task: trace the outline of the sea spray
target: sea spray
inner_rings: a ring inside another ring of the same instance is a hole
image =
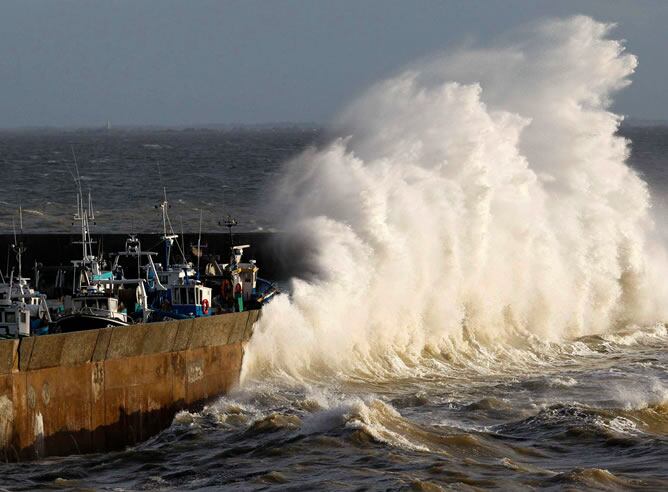
[[[611,27],[583,16],[535,24],[492,48],[470,50],[425,60],[374,86],[346,109],[332,126],[330,143],[308,150],[287,164],[275,205],[286,219],[285,228],[292,238],[310,243],[309,262],[315,277],[292,279],[292,296],[279,298],[266,307],[249,346],[244,371],[246,377],[271,372],[295,376],[348,374],[375,375],[396,374],[419,363],[425,353],[452,353],[504,344],[518,346],[613,330],[632,322],[642,324],[663,319],[666,302],[664,248],[653,242],[648,187],[627,165],[628,143],[616,133],[621,118],[609,111],[612,94],[626,85],[637,63],[620,42],[607,38]]]

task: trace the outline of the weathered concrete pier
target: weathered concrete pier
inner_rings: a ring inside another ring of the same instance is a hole
[[[0,341],[0,459],[12,461],[38,458],[51,455],[62,455],[118,449],[144,440],[170,425],[175,414],[180,410],[196,408],[233,387],[239,380],[245,345],[259,316],[259,310],[210,317],[112,328]]]

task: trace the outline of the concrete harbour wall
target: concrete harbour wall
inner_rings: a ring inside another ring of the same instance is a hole
[[[238,384],[245,345],[259,316],[259,310],[211,317],[69,333],[0,341],[0,459],[13,461],[47,456],[110,450],[137,443],[167,427],[178,410],[196,407]]]

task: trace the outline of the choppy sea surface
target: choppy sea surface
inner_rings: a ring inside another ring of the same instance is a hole
[[[276,227],[277,218],[267,206],[271,192],[271,185],[279,176],[281,163],[315,141],[320,132],[318,128],[300,127],[238,130],[170,130],[8,131],[0,132],[0,166],[3,188],[0,198],[0,232],[12,232],[12,219],[19,228],[18,207],[23,207],[23,227],[26,232],[68,232],[77,230],[71,218],[76,210],[75,157],[85,194],[90,192],[96,216],[95,232],[157,232],[162,230],[161,214],[155,207],[161,202],[166,190],[174,229],[197,232],[201,209],[203,230],[212,232],[224,230],[217,223],[229,214],[234,216],[244,231],[266,231]]]
[[[243,490],[258,489],[305,490],[475,490],[493,488],[508,490],[540,489],[557,490],[667,490],[668,480],[668,330],[661,324],[571,340],[558,344],[530,338],[512,348],[469,345],[469,350],[423,354],[419,360],[390,357],[377,366],[351,374],[320,376],[316,373],[297,379],[281,374],[244,382],[241,387],[198,412],[181,412],[167,430],[146,442],[123,451],[0,465],[1,487],[10,490]],[[6,133],[0,135],[4,196],[2,228],[11,227],[12,205],[19,198],[26,211],[26,230],[68,232],[71,208],[63,196],[75,197],[67,165],[73,145],[82,171],[93,190],[100,227],[127,230],[130,222],[137,229],[158,230],[160,220],[152,206],[160,200],[162,182],[187,224],[196,218],[198,208],[210,207],[210,227],[229,208],[252,228],[270,230],[280,225],[262,206],[284,160],[318,139],[317,129],[170,132],[162,131],[122,132]],[[633,143],[630,162],[648,181],[657,208],[663,208],[668,179],[668,127],[631,127],[622,131]],[[159,160],[163,182],[155,175]]]

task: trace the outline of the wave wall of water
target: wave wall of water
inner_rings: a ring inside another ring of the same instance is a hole
[[[468,49],[423,61],[372,87],[345,110],[332,127],[330,143],[306,151],[289,163],[276,202],[291,236],[310,245],[307,261],[312,275],[294,279],[291,298],[276,299],[265,311],[249,349],[246,377],[286,373],[298,378],[326,374],[395,375],[422,359],[425,353],[452,353],[497,349],[499,345],[540,350],[548,342],[617,330],[632,324],[650,324],[665,318],[667,302],[665,248],[655,237],[648,186],[627,164],[628,142],[616,134],[622,117],[609,111],[613,94],[628,84],[637,62],[611,34],[611,27],[583,16],[540,23],[508,36],[491,48]]]

